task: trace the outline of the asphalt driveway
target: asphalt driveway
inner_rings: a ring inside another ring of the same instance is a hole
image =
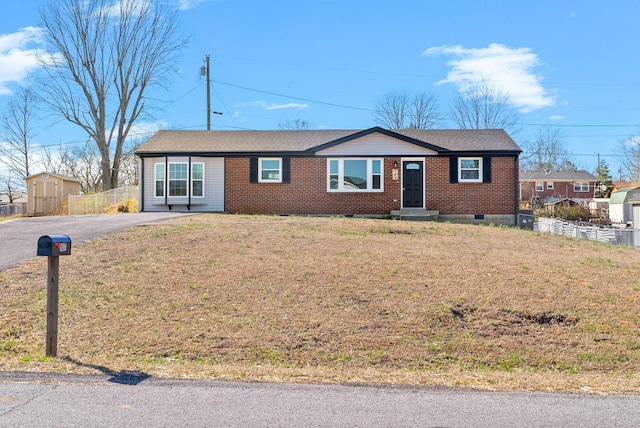
[[[96,237],[134,226],[162,221],[191,214],[185,213],[144,213],[111,214],[72,216],[50,216],[44,217],[22,218],[0,223],[0,271],[23,261],[36,257],[38,237],[45,235],[66,235],[70,237],[73,250],[73,244],[81,243]]]

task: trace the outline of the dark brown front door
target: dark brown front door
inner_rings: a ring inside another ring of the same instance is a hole
[[[424,204],[423,173],[424,164],[423,161],[403,161],[403,208],[423,208]]]

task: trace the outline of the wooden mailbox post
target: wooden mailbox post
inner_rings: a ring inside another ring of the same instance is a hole
[[[58,319],[59,283],[59,255],[71,255],[71,241],[69,237],[65,235],[46,235],[39,238],[37,252],[37,256],[48,256],[47,291],[47,308],[46,341],[46,349],[45,353],[47,357],[57,357]]]

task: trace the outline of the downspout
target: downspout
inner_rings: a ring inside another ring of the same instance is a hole
[[[165,206],[166,205],[168,205],[168,160],[168,156],[165,156],[165,165],[164,184]],[[171,208],[169,205],[169,210],[171,210]]]
[[[518,225],[519,201],[519,196],[518,192],[519,186],[519,154],[516,154],[514,161],[514,226]]]
[[[191,190],[192,183],[191,179],[192,169],[192,157],[193,156],[189,155],[188,170],[188,181],[187,185],[188,195],[188,201],[187,208],[190,212],[191,199],[192,189]]]
[[[144,183],[145,185],[144,179],[144,175],[145,165],[144,158],[141,157],[140,160],[141,166],[140,164],[139,192],[140,200],[139,207],[139,211],[142,212],[144,211],[144,198],[145,194],[144,189],[145,191]]]

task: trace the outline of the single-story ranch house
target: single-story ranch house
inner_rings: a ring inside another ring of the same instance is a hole
[[[375,127],[363,130],[212,131],[159,131],[136,150],[140,163],[139,210],[144,211],[169,211],[220,212],[249,214],[389,216],[402,217],[412,214],[444,221],[516,225],[519,195],[518,180],[520,147],[502,130],[391,130]]]

